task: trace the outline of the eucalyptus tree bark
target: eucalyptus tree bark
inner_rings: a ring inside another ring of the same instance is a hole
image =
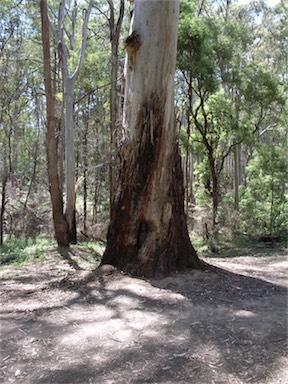
[[[69,239],[69,243],[77,243],[76,218],[76,193],[75,170],[75,158],[74,135],[74,95],[75,83],[78,77],[80,71],[83,65],[87,39],[87,27],[94,0],[90,0],[87,8],[82,27],[82,42],[77,66],[73,74],[70,73],[68,59],[68,49],[65,42],[64,29],[64,19],[66,15],[66,0],[62,0],[59,5],[58,32],[63,63],[63,77],[64,85],[65,131],[65,164],[66,186],[66,210],[65,212],[68,225]],[[74,9],[72,20],[72,33],[68,34],[71,49],[73,50],[74,48],[76,17],[76,9]]]
[[[49,24],[47,8],[47,0],[40,0],[40,7],[42,27],[42,39],[44,63],[44,78],[46,98],[47,128],[47,147],[48,169],[48,174],[52,206],[53,220],[56,240],[59,246],[66,246],[69,244],[68,237],[68,226],[63,211],[63,197],[59,183],[58,169],[57,165],[57,147],[55,131],[55,101],[52,89],[51,66],[49,31]]]
[[[110,163],[109,170],[110,192],[110,215],[115,193],[115,153],[117,145],[117,122],[118,112],[117,83],[119,63],[119,57],[118,53],[119,49],[119,45],[120,33],[124,15],[124,0],[120,0],[119,13],[118,17],[116,22],[115,17],[115,13],[114,4],[113,0],[107,0],[110,10],[109,24],[110,30],[111,56],[111,68],[110,79],[111,83],[110,96]]]
[[[119,150],[121,165],[118,187],[115,196],[107,239],[107,245],[101,264],[110,264],[135,275],[144,276],[167,275],[173,271],[201,267],[202,263],[198,258],[189,238],[184,210],[184,201],[183,178],[176,136],[176,128],[174,112],[174,77],[176,56],[179,7],[179,1],[161,1],[135,0],[135,6],[129,35],[125,42],[127,54],[125,68],[125,92],[123,118],[123,130],[125,137]]]

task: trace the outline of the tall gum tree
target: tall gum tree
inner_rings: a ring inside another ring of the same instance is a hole
[[[76,218],[76,196],[75,173],[75,156],[74,133],[75,129],[74,114],[74,96],[75,84],[83,65],[85,54],[87,39],[87,28],[89,19],[94,2],[93,0],[89,0],[82,25],[82,38],[80,52],[78,56],[78,61],[74,72],[69,69],[69,53],[75,49],[75,27],[76,23],[78,2],[74,0],[74,6],[71,18],[71,32],[68,32],[65,27],[65,20],[68,16],[69,5],[66,0],[59,1],[58,24],[57,29],[50,23],[55,38],[59,40],[62,61],[62,65],[64,88],[65,128],[65,163],[66,185],[66,209],[65,213],[68,226],[68,233],[69,243],[77,243]],[[67,36],[69,41],[69,48],[66,43]]]
[[[119,63],[119,57],[118,53],[119,49],[119,44],[121,28],[124,16],[125,3],[124,0],[121,0],[119,6],[119,14],[117,20],[116,19],[114,4],[114,0],[107,0],[109,7],[110,11],[109,20],[110,36],[111,52],[111,69],[110,78],[111,82],[110,97],[110,146],[111,156],[109,169],[110,193],[110,214],[111,212],[112,203],[114,199],[115,183],[115,178],[114,151],[117,144],[116,142],[117,132],[117,118],[118,110],[117,105],[118,101],[117,96],[117,83]]]
[[[50,46],[49,27],[49,23],[47,5],[47,0],[40,0],[41,23],[44,67],[44,78],[46,98],[47,128],[47,149],[48,169],[49,187],[52,205],[52,210],[56,241],[59,246],[67,246],[69,243],[67,233],[68,235],[68,226],[63,211],[63,197],[59,182],[57,158],[57,148],[55,130],[55,101],[52,88],[51,67]]]
[[[123,117],[123,140],[119,149],[119,154],[121,163],[118,186],[115,196],[107,239],[107,245],[101,264],[109,264],[138,276],[166,275],[172,272],[189,268],[201,268],[203,264],[198,258],[189,238],[184,210],[183,178],[177,141],[174,111],[174,78],[176,57],[179,10],[179,1],[159,1],[135,0],[135,6],[129,35],[125,42],[126,51],[125,76],[125,91]]]

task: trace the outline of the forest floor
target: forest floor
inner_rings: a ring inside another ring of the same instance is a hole
[[[243,250],[229,255],[205,258],[206,262],[219,268],[205,272],[193,271],[164,278],[147,280],[130,277],[108,266],[96,271],[87,270],[86,261],[90,256],[89,251],[74,246],[62,259],[57,250],[50,250],[42,263],[3,267],[0,272],[1,282],[1,383],[34,384],[149,383],[235,384],[250,383],[273,384],[288,383],[287,332],[287,282],[288,270],[287,256],[284,249],[263,247]]]

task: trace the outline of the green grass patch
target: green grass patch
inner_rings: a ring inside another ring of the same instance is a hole
[[[51,245],[51,240],[40,237],[35,239],[27,238],[17,238],[11,239],[4,243],[0,248],[0,265],[21,264],[30,261],[39,261],[43,262],[45,259],[45,255],[47,247]]]
[[[245,234],[235,234],[232,239],[232,240],[234,247],[239,248],[245,248],[250,247],[257,246],[257,242],[250,236]]]
[[[96,241],[98,242],[85,242],[79,243],[78,247],[84,249],[89,250],[91,254],[91,257],[89,261],[92,263],[99,262],[101,261],[103,253],[105,249],[105,245],[106,246],[104,242]]]

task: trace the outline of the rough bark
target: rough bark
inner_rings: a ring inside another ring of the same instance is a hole
[[[44,56],[44,78],[46,98],[47,128],[47,148],[48,170],[48,174],[50,189],[50,193],[52,205],[53,220],[56,240],[59,246],[69,246],[68,235],[68,228],[63,211],[63,199],[61,189],[59,185],[58,169],[57,164],[57,147],[55,131],[55,102],[52,89],[51,68],[50,48],[49,31],[49,24],[47,8],[47,0],[40,0],[40,5],[42,28],[43,58]]]
[[[179,1],[158,1],[136,0],[130,33],[125,43],[127,52],[125,71],[125,92],[123,122],[123,130],[126,134],[119,152],[121,163],[118,187],[114,201],[107,240],[107,246],[101,264],[111,264],[134,275],[145,276],[166,275],[174,271],[182,270],[186,268],[201,267],[201,263],[190,241],[188,233],[184,209],[183,175],[177,146],[173,96],[179,5]]]

